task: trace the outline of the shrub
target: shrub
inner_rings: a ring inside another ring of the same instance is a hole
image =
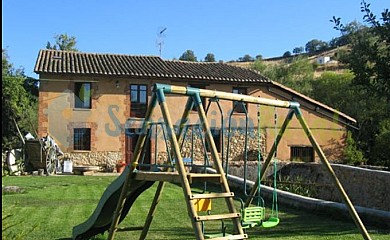
[[[358,149],[350,131],[347,132],[346,142],[346,146],[343,153],[344,155],[343,163],[346,164],[352,164],[356,166],[359,165],[363,164],[365,161],[363,153]]]

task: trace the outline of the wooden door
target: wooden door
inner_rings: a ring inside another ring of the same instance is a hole
[[[131,129],[126,129],[125,145],[126,153],[125,152],[126,158],[126,163],[128,163],[128,164],[132,161],[137,142],[139,138],[141,130],[142,129],[137,129],[133,128]],[[139,163],[150,164],[150,155],[151,157],[150,151],[151,147],[150,146],[150,139],[147,139],[145,143],[147,145],[146,147],[145,154],[144,158],[139,160]]]

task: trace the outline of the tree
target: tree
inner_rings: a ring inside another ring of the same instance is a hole
[[[311,91],[311,83],[314,77],[314,67],[312,63],[308,59],[301,57],[294,57],[280,64],[275,65],[273,64],[267,65],[261,60],[256,60],[252,67],[253,69],[258,71],[267,77],[273,80],[283,84],[294,89],[295,90],[308,95]]]
[[[290,51],[286,51],[283,55],[283,57],[291,57],[292,55]]]
[[[348,33],[349,50],[339,57],[339,60],[347,65],[355,75],[352,83],[359,90],[357,93],[365,93],[361,100],[358,102],[360,111],[356,115],[360,124],[360,131],[355,134],[355,140],[366,155],[369,164],[384,164],[390,167],[390,155],[388,150],[384,151],[386,156],[378,156],[375,151],[382,148],[381,147],[388,137],[387,127],[380,126],[389,121],[390,117],[390,40],[390,12],[386,8],[381,14],[381,18],[378,20],[375,14],[371,13],[370,6],[371,5],[362,0],[361,5],[361,10],[364,14],[363,19],[368,25],[368,27],[355,29],[352,25],[343,25],[340,18],[333,17],[331,21],[335,24],[334,28],[340,31],[341,35]],[[350,103],[355,105],[355,102]]]
[[[78,51],[78,49],[76,47],[76,42],[77,44],[76,37],[72,36],[68,36],[67,34],[58,34],[54,37],[55,41],[55,44],[51,44],[50,42],[47,42],[46,48],[49,49],[59,50],[66,51]]]
[[[296,47],[293,49],[293,53],[295,54],[299,54],[303,53],[304,49],[302,46],[300,47]]]
[[[205,60],[204,58],[205,62],[216,62],[214,54],[210,53],[208,53],[205,58]]]
[[[332,48],[346,45],[350,43],[350,38],[358,32],[361,31],[366,31],[368,28],[362,24],[355,20],[346,25],[341,29],[339,29],[341,33],[340,37],[333,38],[329,43],[329,47],[333,47]],[[343,25],[340,21],[340,18],[336,18],[334,16],[332,20],[329,21]]]
[[[31,124],[36,126],[37,120],[37,98],[32,95],[24,88],[26,80],[22,69],[14,69],[8,58],[7,51],[2,48],[2,127],[2,148],[7,149],[21,147],[21,142],[15,124],[16,121],[22,133],[31,132]]]
[[[328,48],[328,44],[322,40],[314,39],[305,44],[305,51],[310,54],[313,53],[317,53],[315,52],[326,50]]]
[[[361,11],[365,14],[363,18],[365,22],[369,24],[370,28],[365,27],[357,23],[342,25],[340,18],[333,17],[331,21],[335,23],[334,28],[340,31],[342,35],[348,35],[351,50],[342,57],[341,61],[347,64],[352,69],[356,76],[355,83],[363,86],[371,90],[379,96],[385,96],[390,104],[390,72],[387,70],[390,69],[390,12],[386,8],[382,13],[381,21],[378,21],[376,15],[373,14],[369,8],[371,4],[367,4],[364,0],[361,3]]]
[[[254,58],[252,57],[248,54],[244,55],[244,56],[239,58],[238,61],[243,62],[250,62],[254,61]]]
[[[357,90],[352,86],[351,86],[354,76],[353,72],[347,72],[340,74],[333,72],[323,72],[321,76],[315,79],[315,82],[312,87],[312,92],[310,96],[319,101],[334,108],[346,113],[349,112],[349,114],[355,114],[356,112],[349,108],[353,105],[349,102],[353,100],[353,96],[356,95]]]
[[[192,50],[186,50],[181,56],[179,59],[179,60],[186,61],[197,62],[197,58]]]
[[[271,67],[267,66],[262,59],[263,58],[258,58],[260,59],[255,59],[257,60],[253,63],[252,68],[253,69],[259,72],[265,76],[269,77],[271,79],[273,78],[271,77],[275,75],[271,73]]]
[[[389,168],[390,168],[390,163],[389,159],[390,153],[390,119],[385,119],[379,123],[379,130],[375,137],[375,145],[374,145],[372,153],[373,153],[373,158],[376,159],[377,164],[385,166]]]
[[[343,153],[344,157],[343,163],[357,165],[363,164],[365,160],[362,152],[358,149],[350,131],[347,132],[346,141],[346,146]]]

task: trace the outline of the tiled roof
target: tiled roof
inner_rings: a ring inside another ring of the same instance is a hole
[[[254,83],[261,82],[272,82],[268,79],[255,71],[222,63],[193,62],[164,60],[156,56],[139,56],[112,54],[92,53],[86,53],[69,51],[47,50],[40,50],[36,63],[34,71],[38,74],[44,73],[67,74],[92,75],[100,75],[138,77],[174,78],[200,80],[240,82],[250,82]]]
[[[255,71],[222,63],[193,62],[164,60],[157,56],[140,56],[113,54],[91,53],[51,50],[40,50],[36,63],[34,71],[38,74],[45,73],[87,75],[92,76],[96,75],[105,76],[139,77],[193,80],[202,80],[224,82],[253,83],[267,83],[271,86],[278,87],[291,94],[333,113],[337,113],[338,115],[355,124],[356,120],[336,110],[269,79]]]

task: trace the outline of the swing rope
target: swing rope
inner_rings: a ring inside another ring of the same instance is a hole
[[[271,214],[270,218],[266,221],[262,223],[262,226],[266,228],[274,227],[279,224],[278,212],[277,195],[277,187],[276,183],[277,169],[276,150],[273,154],[274,165],[273,182],[273,198],[272,203]],[[276,148],[277,144],[277,132],[276,128],[277,122],[277,115],[276,108],[274,108],[274,113],[275,111],[274,118],[274,126],[275,138],[274,145]]]
[[[257,155],[258,161],[258,177],[257,175],[258,183],[258,193],[257,206],[260,206],[261,198],[261,191],[260,193],[261,187],[260,188],[261,184],[261,129],[260,124],[261,120],[260,113],[260,107],[261,106],[257,105],[257,123],[258,127],[257,131],[258,139],[258,157]]]
[[[277,219],[278,217],[278,213],[277,194],[277,167],[276,150],[273,157],[274,159],[274,169],[273,184],[274,188],[273,189],[273,202],[272,207],[271,216],[274,216],[274,209],[276,214],[275,215]],[[278,116],[275,108],[274,122],[274,126],[275,138],[274,144],[277,145],[277,130],[276,128]]]

